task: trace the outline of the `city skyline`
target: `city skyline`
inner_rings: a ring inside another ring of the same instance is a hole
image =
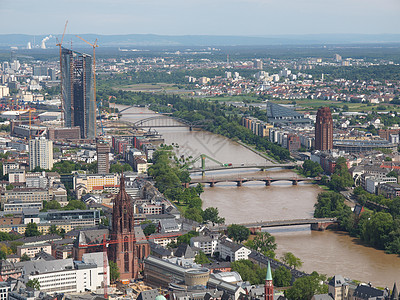
[[[254,36],[302,34],[337,34],[344,33],[367,34],[395,34],[400,33],[400,21],[397,17],[400,7],[400,3],[395,0],[384,0],[379,2],[371,0],[364,1],[354,0],[321,1],[313,0],[301,1],[287,0],[278,3],[268,0],[239,0],[231,1],[223,0],[217,1],[204,0],[201,4],[180,0],[174,0],[167,2],[158,0],[146,1],[139,0],[135,1],[120,0],[111,2],[103,0],[98,1],[88,0],[79,1],[75,0],[58,2],[44,0],[39,3],[22,0],[18,1],[2,0],[0,4],[0,13],[2,14],[0,34],[56,34],[62,32],[65,20],[69,20],[67,33],[126,34],[195,35],[225,35]],[[38,18],[33,16],[44,16]]]

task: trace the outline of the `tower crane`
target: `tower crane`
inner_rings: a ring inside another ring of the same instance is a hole
[[[63,123],[64,117],[64,102],[62,86],[63,83],[62,82],[63,77],[62,74],[62,45],[68,22],[68,19],[65,24],[64,30],[62,36],[60,43],[56,37],[58,44],[57,42],[56,46],[59,46],[60,65],[60,82],[61,100],[61,112],[62,112],[61,116],[61,120]]]
[[[97,38],[93,44],[87,41],[81,37],[77,35],[75,36],[77,37],[89,45],[93,47],[93,68],[94,92],[94,99],[93,99],[95,106],[94,104],[94,109],[96,109],[96,61],[95,50],[98,46],[97,42]],[[95,136],[97,135],[96,132],[96,125],[95,128]]]

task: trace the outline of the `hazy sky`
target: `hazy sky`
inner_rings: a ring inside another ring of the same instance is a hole
[[[112,34],[145,33],[172,35],[194,34],[233,35],[315,34],[324,33],[400,33],[400,0],[203,0],[199,1],[189,0],[34,0],[0,0],[0,33],[16,33],[35,34],[62,33],[65,21],[69,20],[67,33],[87,33]]]

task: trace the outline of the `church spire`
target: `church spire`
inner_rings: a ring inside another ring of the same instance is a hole
[[[267,281],[272,280],[273,280],[272,275],[270,264],[270,261],[268,260],[267,270],[266,279]]]
[[[394,283],[394,284],[390,298],[390,300],[399,300],[399,293],[397,289],[396,283]]]
[[[274,291],[272,274],[271,269],[270,262],[268,259],[267,271],[265,283],[264,289],[265,287],[264,299],[267,300],[274,300]]]

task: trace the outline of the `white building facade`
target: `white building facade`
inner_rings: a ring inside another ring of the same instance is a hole
[[[29,151],[30,171],[38,167],[44,169],[49,170],[53,168],[53,142],[44,138],[45,137],[42,137],[29,140]]]

